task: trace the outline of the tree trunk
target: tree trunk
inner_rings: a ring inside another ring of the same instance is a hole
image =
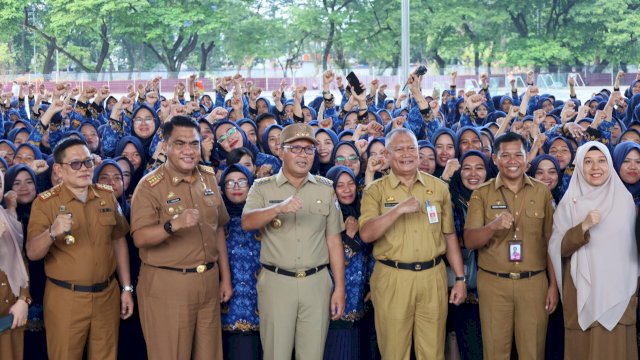
[[[593,71],[593,73],[602,73],[603,70],[609,65],[609,61],[605,59],[603,59],[600,63],[596,65]]]
[[[210,41],[206,46],[204,42],[201,43],[200,48],[200,77],[204,77],[207,70],[208,64],[208,60],[211,52],[214,48],[216,44],[212,41]]]
[[[623,72],[627,73],[628,71],[628,64],[624,62],[620,62],[620,68]]]
[[[548,72],[551,74],[557,73],[559,69],[559,68],[558,64],[554,63],[549,63],[548,66]]]
[[[475,75],[479,76],[480,67],[481,63],[479,51],[477,50],[477,46],[474,45],[474,61]]]
[[[51,42],[47,42],[47,51],[45,57],[45,61],[43,65],[43,69],[42,71],[43,75],[52,73],[54,70],[55,62],[54,58],[55,52],[55,44]]]
[[[438,66],[438,70],[440,75],[444,75],[446,64],[445,60],[437,53],[437,49],[434,53],[433,57],[435,61]]]
[[[323,72],[327,70],[328,66],[328,58],[330,54],[334,39],[335,35],[335,25],[334,21],[330,21],[330,27],[328,36],[323,53],[322,64],[322,68]]]

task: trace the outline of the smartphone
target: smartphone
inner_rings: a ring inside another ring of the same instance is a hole
[[[346,78],[348,82],[351,85],[353,92],[354,90],[356,94],[361,95],[364,90],[361,86],[361,84],[354,72],[350,72],[347,76]]]
[[[425,65],[420,65],[415,71],[415,73],[417,76],[421,76],[427,73],[428,70],[426,66]]]
[[[1,317],[0,318],[0,333],[10,329],[13,323],[13,318],[14,320],[13,314],[9,314],[7,316]]]

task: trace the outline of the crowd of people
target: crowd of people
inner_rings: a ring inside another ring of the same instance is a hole
[[[160,93],[160,77],[131,88],[124,97],[111,96],[108,87],[79,89],[63,82],[50,89],[19,82],[19,94],[0,93],[0,359],[291,359],[445,359],[525,359],[638,359],[636,322],[638,277],[637,206],[640,202],[640,77],[622,88],[620,71],[612,88],[599,91],[587,99],[577,99],[572,78],[568,100],[539,92],[529,71],[525,90],[511,82],[509,94],[490,95],[489,77],[483,73],[477,91],[457,90],[457,74],[452,72],[449,90],[425,95],[420,72],[409,73],[406,93],[374,79],[369,86],[345,81],[331,71],[322,73],[322,94],[314,99],[305,98],[306,87],[284,84],[269,97],[240,75],[218,79],[211,94],[200,92],[194,74],[176,86],[172,94]]]

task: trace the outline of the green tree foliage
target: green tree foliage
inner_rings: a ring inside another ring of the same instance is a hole
[[[63,62],[80,71],[97,72],[113,69],[135,71],[162,69],[172,72],[188,69],[204,72],[214,67],[250,70],[260,63],[278,64],[285,76],[292,73],[306,55],[316,63],[318,71],[331,67],[346,72],[363,64],[379,72],[400,67],[400,0],[120,0],[92,0],[74,1],[52,0],[0,0],[0,42],[5,44],[0,67],[15,71],[35,71],[33,57],[40,71],[47,73],[53,71],[55,51],[59,52]],[[464,65],[477,68],[488,66],[533,66],[551,71],[590,66],[597,72],[609,67],[625,69],[627,64],[640,62],[640,50],[637,31],[640,26],[640,3],[636,0],[537,0],[521,2],[509,0],[448,0],[411,0],[411,62],[429,62],[431,68],[443,73],[448,65]]]

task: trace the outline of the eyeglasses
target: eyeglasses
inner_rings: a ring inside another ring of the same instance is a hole
[[[85,168],[90,169],[94,167],[95,163],[94,159],[93,158],[89,158],[81,161],[80,160],[74,161],[67,163],[59,163],[68,165],[74,170],[80,170],[83,164]]]
[[[347,157],[341,156],[336,156],[335,161],[336,164],[352,163],[356,162],[359,158],[358,156],[354,154]]]
[[[134,122],[137,123],[152,123],[154,120],[154,118],[150,116],[148,117],[138,117],[134,118]]]
[[[294,154],[300,154],[304,151],[305,154],[310,155],[314,154],[315,150],[315,146],[306,146],[296,145],[283,145],[282,148],[289,149],[290,152]]]
[[[217,140],[218,143],[222,143],[226,141],[229,137],[234,135],[237,131],[238,130],[234,127],[232,127],[223,135]]]
[[[244,179],[240,179],[242,180],[233,181],[235,180],[229,180],[224,183],[225,188],[228,189],[232,189],[236,187],[236,186],[239,188],[244,188],[248,186],[248,180]]]

